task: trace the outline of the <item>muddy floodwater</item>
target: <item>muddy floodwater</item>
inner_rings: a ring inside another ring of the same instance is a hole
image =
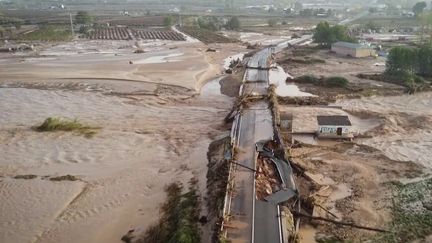
[[[187,182],[193,175],[200,180],[202,193],[205,189],[206,154],[209,144],[213,137],[220,133],[220,125],[227,110],[231,105],[230,100],[217,95],[217,87],[209,88],[213,83],[203,89],[213,96],[202,96],[188,104],[159,105],[140,98],[131,99],[104,95],[96,92],[45,90],[17,88],[0,88],[0,150],[3,154],[0,158],[0,196],[1,200],[0,235],[3,242],[118,242],[122,234],[133,228],[144,228],[156,220],[158,216],[158,207],[165,197],[163,189],[166,184],[173,181]],[[32,130],[31,127],[39,124],[45,119],[50,116],[76,118],[81,122],[101,128],[95,136],[90,138],[67,132],[41,133]],[[79,179],[75,181],[50,181],[51,177],[71,175]],[[35,175],[35,178],[15,179],[22,175]]]
[[[430,159],[432,155],[432,94],[431,92],[418,93],[420,94],[389,97],[373,97],[358,99],[346,100],[342,100],[336,103],[348,111],[359,113],[366,117],[381,117],[383,125],[374,130],[370,139],[362,139],[360,142],[378,149],[390,158],[399,161],[411,161],[423,166],[430,171],[432,168],[432,163]]]
[[[292,83],[287,83],[287,78],[292,80],[292,76],[285,72],[283,68],[277,64],[276,68],[270,69],[269,72],[269,80],[270,84],[275,84],[276,86],[276,93],[278,96],[287,97],[295,97],[310,96],[314,96],[313,94],[307,93],[299,90],[298,86],[296,84]]]

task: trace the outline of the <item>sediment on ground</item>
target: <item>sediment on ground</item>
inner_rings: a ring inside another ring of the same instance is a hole
[[[211,238],[211,242],[218,242],[220,230],[220,226],[223,220],[223,216],[222,212],[227,191],[227,186],[229,182],[229,175],[231,152],[230,137],[225,137],[214,141],[209,145],[209,149],[207,154],[208,158],[207,185],[207,190],[206,203],[208,215],[207,216],[208,228],[212,233]]]
[[[237,73],[230,74],[226,76],[220,81],[221,87],[221,93],[228,96],[232,97],[236,97],[239,95],[239,91],[242,84],[243,74],[243,72],[235,72]]]
[[[201,233],[199,225],[200,210],[199,210],[201,201],[197,187],[197,181],[193,178],[189,183],[188,189],[184,189],[182,183],[173,183],[166,187],[165,191],[167,195],[167,199],[160,209],[161,215],[158,223],[147,228],[144,234],[136,237],[133,230],[130,231],[120,239],[127,243],[158,243],[175,242],[179,243],[200,242],[201,238]]]

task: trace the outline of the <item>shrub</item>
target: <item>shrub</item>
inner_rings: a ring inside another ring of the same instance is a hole
[[[91,24],[93,21],[93,16],[92,16],[86,11],[78,11],[75,17],[75,22],[78,24]]]
[[[164,25],[168,27],[172,26],[174,21],[173,17],[171,16],[166,16],[164,19]]]
[[[268,26],[271,27],[275,27],[277,24],[277,20],[275,19],[269,19],[268,22]]]
[[[157,224],[149,227],[146,231],[142,239],[137,240],[139,243],[143,242],[164,243],[168,242],[185,243],[200,242],[200,229],[198,224],[198,220],[200,212],[200,198],[197,189],[196,182],[193,178],[190,182],[189,190],[186,193],[182,194],[183,186],[178,183],[171,183],[165,190],[167,197],[166,201],[161,208],[161,216]]]
[[[319,84],[320,82],[320,80],[314,76],[312,75],[302,75],[304,76],[300,76],[296,78],[295,77],[295,82],[310,83],[315,84]]]
[[[422,89],[423,89],[426,84],[426,82],[423,78],[416,75],[411,75],[405,79],[404,84],[407,88],[408,93],[411,94],[412,94]]]
[[[62,118],[48,117],[42,124],[33,128],[37,131],[40,132],[44,132],[65,131],[76,131],[87,136],[91,136],[95,134],[95,129],[99,129],[97,128],[84,125],[77,121],[77,119],[73,120],[71,120],[64,118]]]
[[[233,16],[233,18],[232,16],[226,24],[225,27],[226,28],[230,30],[236,30],[240,28],[241,24],[239,19],[237,18],[239,17]]]
[[[27,175],[17,175],[13,178],[18,179],[32,179],[37,178],[37,175],[29,174]]]
[[[349,82],[346,78],[337,76],[333,77],[325,78],[323,81],[323,85],[329,87],[343,87],[343,88],[347,86]]]

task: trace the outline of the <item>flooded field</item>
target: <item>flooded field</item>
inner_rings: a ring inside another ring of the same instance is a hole
[[[348,111],[361,114],[367,117],[379,117],[384,121],[382,125],[370,132],[372,138],[359,140],[362,143],[371,146],[380,150],[387,156],[392,159],[400,161],[411,161],[425,167],[430,171],[432,168],[432,164],[430,160],[432,148],[432,140],[430,135],[432,134],[432,108],[432,93],[427,92],[413,95],[406,95],[394,97],[374,97],[358,99],[338,101],[336,104],[341,106]]]
[[[126,99],[89,92],[53,91],[7,88],[2,88],[0,92],[0,118],[1,134],[0,183],[2,198],[7,197],[7,203],[1,203],[3,215],[0,220],[2,239],[6,242],[77,242],[109,241],[117,243],[123,233],[136,226],[144,227],[157,217],[159,204],[164,198],[163,186],[173,180],[187,182],[193,175],[202,179],[201,183],[205,183],[206,156],[208,144],[213,136],[220,132],[220,124],[230,104],[230,100],[214,100],[210,105],[202,101],[186,104],[159,106],[140,99]],[[100,127],[100,131],[92,138],[64,132],[44,133],[33,131],[31,127],[39,124],[46,118],[50,116],[76,118],[85,123]],[[77,181],[52,182],[49,177],[71,175],[80,179]],[[36,175],[33,179],[14,179],[20,175]],[[17,224],[21,229],[17,235]]]
[[[270,84],[275,84],[276,86],[276,93],[278,96],[285,97],[295,97],[310,96],[314,96],[312,94],[300,91],[297,85],[293,83],[287,83],[287,79],[291,79],[293,77],[292,76],[285,72],[283,68],[279,65],[274,68],[269,70],[269,80]]]
[[[0,211],[0,238],[2,242],[121,242],[120,238],[131,229],[142,230],[156,221],[159,215],[159,207],[165,198],[164,186],[175,181],[186,183],[193,177],[198,179],[200,194],[205,195],[208,144],[217,136],[226,132],[222,122],[232,104],[232,99],[220,94],[219,78],[202,87],[203,95],[196,95],[206,81],[221,73],[224,59],[239,49],[234,44],[217,53],[206,53],[199,49],[200,43],[191,46],[168,43],[164,46],[150,42],[143,46],[147,53],[134,55],[135,43],[127,42],[103,43],[94,41],[83,41],[76,44],[70,43],[45,47],[30,56],[4,54],[8,62],[0,62],[0,152]],[[38,132],[32,129],[49,117],[64,117],[77,120],[84,124],[98,128],[95,135],[89,138],[73,132]]]

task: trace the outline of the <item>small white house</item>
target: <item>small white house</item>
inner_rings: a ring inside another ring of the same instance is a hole
[[[336,116],[317,116],[318,127],[317,136],[323,138],[352,138],[353,136],[351,131],[351,127],[352,125],[350,121],[348,116],[340,116],[334,115]]]

